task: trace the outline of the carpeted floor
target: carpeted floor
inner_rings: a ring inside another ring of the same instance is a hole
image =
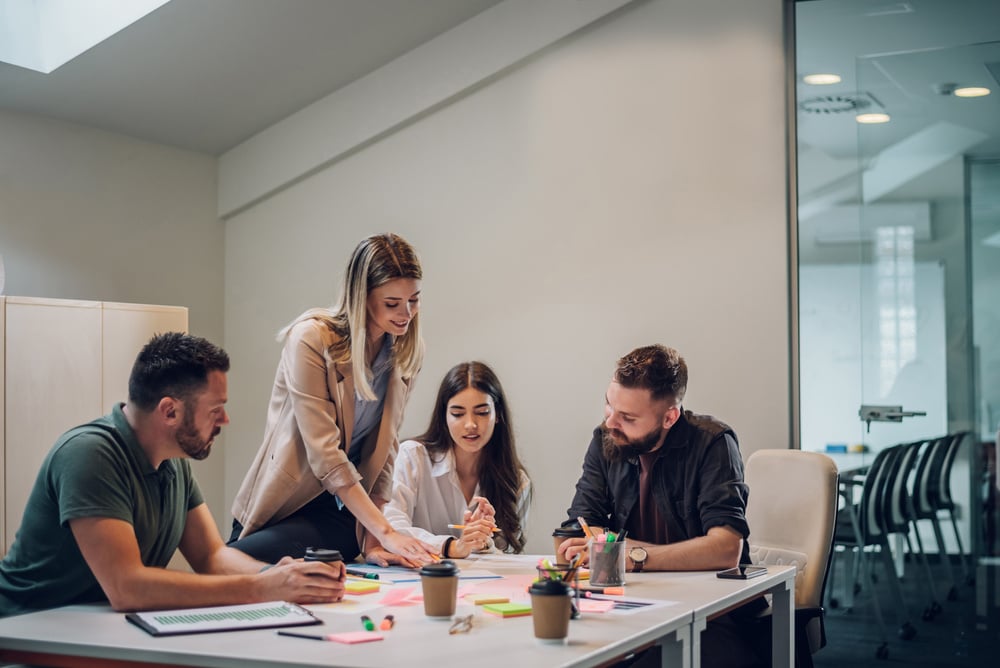
[[[908,562],[902,586],[915,635],[906,641],[898,634],[901,620],[890,589],[881,569],[876,569],[878,580],[858,593],[851,609],[845,607],[843,560],[833,562],[837,570],[833,579],[834,591],[828,592],[826,610],[827,646],[814,655],[815,667],[822,668],[850,666],[887,668],[894,665],[948,667],[1000,666],[1000,560],[986,560],[976,569],[974,585],[962,579],[955,591],[954,600],[947,600],[947,594],[952,587],[944,562],[932,563],[931,567],[941,609],[931,620],[922,619],[930,601],[930,588],[921,568]],[[872,593],[879,595],[888,635],[883,638],[871,600]],[[876,658],[876,651],[885,639],[888,655],[884,658]],[[831,598],[837,599],[838,607],[831,606]]]

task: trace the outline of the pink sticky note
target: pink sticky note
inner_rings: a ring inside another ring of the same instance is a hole
[[[411,587],[412,588],[389,588],[389,590],[380,602],[383,605],[391,606],[394,605],[401,605],[407,602],[411,597],[415,589]]]
[[[328,640],[348,644],[353,644],[384,640],[383,634],[366,631],[355,631],[353,632],[344,632],[326,635]]]
[[[604,600],[581,599],[578,605],[580,612],[606,612],[614,608],[616,601]]]

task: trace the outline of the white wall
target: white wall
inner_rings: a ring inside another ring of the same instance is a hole
[[[223,343],[223,226],[216,216],[216,160],[209,156],[165,147],[77,125],[0,110],[0,248],[6,271],[5,294],[12,295],[188,306],[190,332]],[[220,521],[228,515],[228,501],[222,484],[225,446],[220,447],[211,458],[193,465],[209,504]]]
[[[334,301],[347,256],[360,238],[381,231],[399,232],[417,247],[425,266],[423,310],[428,356],[406,416],[404,436],[423,430],[439,379],[452,364],[475,357],[494,365],[511,399],[520,449],[536,485],[528,549],[547,550],[550,529],[564,519],[591,429],[601,420],[603,396],[615,359],[635,346],[660,342],[677,347],[689,362],[692,377],[686,407],[725,418],[739,433],[745,454],[762,447],[787,447],[789,422],[786,171],[781,1],[777,0],[659,0],[635,4],[552,47],[506,74],[226,221],[225,304],[226,346],[235,361],[230,383],[231,426],[227,442],[226,497],[231,500],[260,442],[266,405],[279,349],[273,333],[304,308]]]

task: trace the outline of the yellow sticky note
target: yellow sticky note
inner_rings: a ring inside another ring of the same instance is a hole
[[[380,589],[380,584],[376,581],[367,581],[350,579],[345,582],[345,592],[349,594],[368,594],[378,592]]]
[[[470,594],[464,597],[465,601],[469,602],[475,605],[479,605],[501,603],[507,603],[510,599],[506,596],[490,594]]]

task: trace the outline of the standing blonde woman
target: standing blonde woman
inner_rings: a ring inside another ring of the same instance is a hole
[[[278,334],[283,346],[269,405],[263,442],[235,499],[233,530],[229,544],[263,561],[275,562],[285,555],[301,557],[308,546],[338,549],[348,562],[363,551],[369,561],[380,564],[395,563],[411,566],[430,561],[431,548],[419,540],[394,530],[380,511],[391,495],[394,459],[398,448],[398,430],[412,383],[421,366],[423,350],[418,317],[422,269],[412,246],[395,234],[378,234],[362,241],[350,257],[338,306],[307,310]]]

